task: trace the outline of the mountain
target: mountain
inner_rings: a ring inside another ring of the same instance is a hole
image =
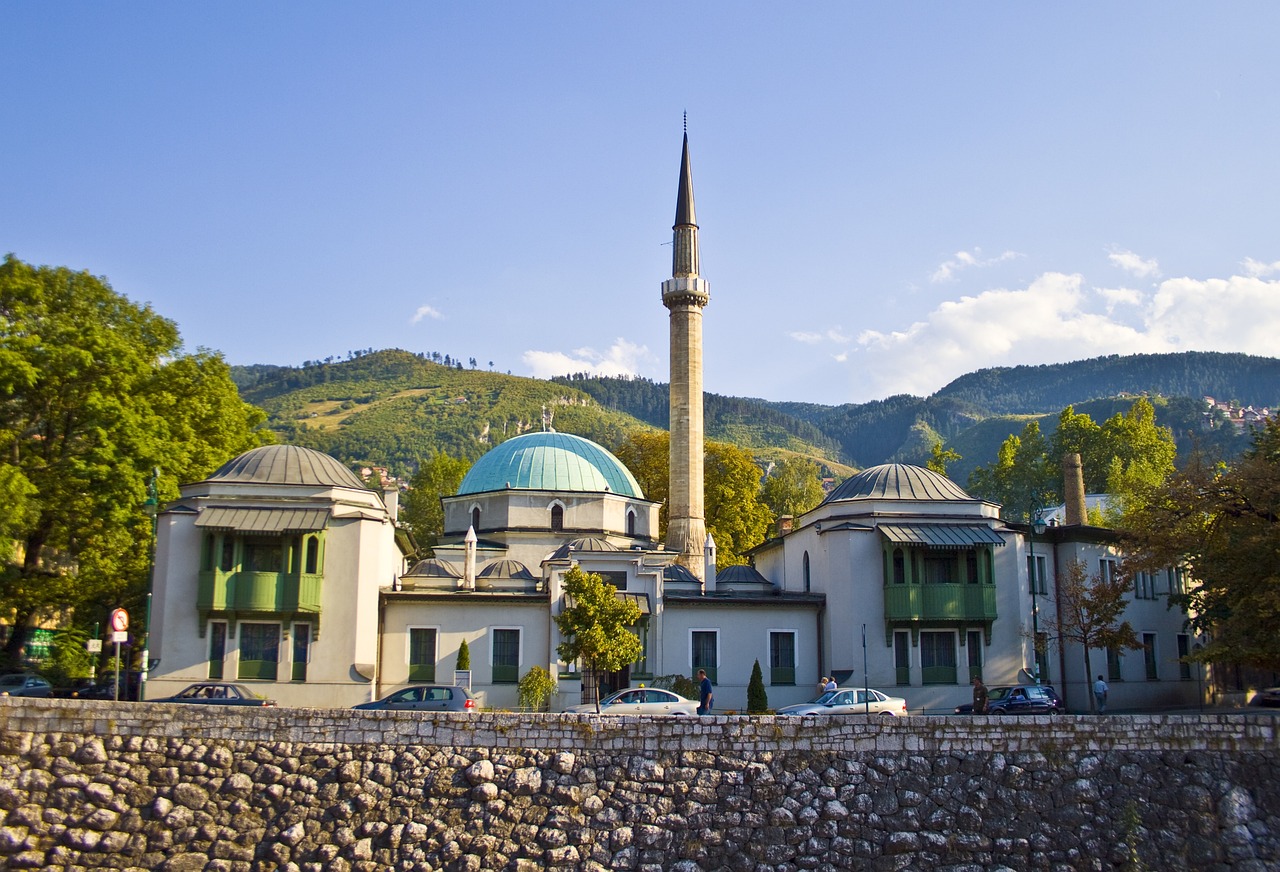
[[[889,461],[922,463],[937,439],[963,455],[948,471],[961,484],[975,466],[990,463],[1002,441],[1034,419],[1049,434],[1061,409],[1070,404],[1099,421],[1128,409],[1137,394],[1151,397],[1159,423],[1173,428],[1181,450],[1205,441],[1225,457],[1239,452],[1248,441],[1229,426],[1206,432],[1204,394],[1246,405],[1274,407],[1280,397],[1280,360],[1237,354],[1188,352],[1162,355],[1107,356],[1073,363],[983,370],[960,377],[929,397],[900,395],[868,403],[831,406],[705,394],[707,438],[744,446],[764,462],[794,452],[817,460],[828,475],[843,477],[856,468]],[[471,460],[505,438],[543,426],[544,416],[556,427],[613,447],[633,428],[667,428],[668,386],[645,379],[595,377],[579,374],[547,381],[464,367],[459,360],[398,350],[354,352],[347,360],[307,361],[302,367],[254,366],[231,368],[243,398],[268,411],[268,425],[285,441],[322,450],[348,463],[384,466],[405,477],[436,450]]]

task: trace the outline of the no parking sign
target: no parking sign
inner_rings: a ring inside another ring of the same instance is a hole
[[[122,608],[118,608],[112,611],[109,621],[112,632],[112,637],[111,641],[118,643],[123,642],[127,642],[128,636],[129,617],[127,611]]]

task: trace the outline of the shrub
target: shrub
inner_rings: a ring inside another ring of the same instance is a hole
[[[747,688],[747,709],[749,713],[756,714],[763,713],[768,710],[768,701],[762,675],[762,670],[757,659],[754,664]]]
[[[467,641],[464,638],[460,643],[457,660],[456,669],[460,671],[466,670],[470,670],[471,666],[471,660]]]
[[[554,677],[543,667],[535,665],[531,667],[519,681],[518,685],[519,705],[533,711],[544,711],[547,703],[556,690],[556,682]]]

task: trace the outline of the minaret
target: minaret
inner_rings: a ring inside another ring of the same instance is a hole
[[[704,502],[704,427],[702,361],[702,310],[709,300],[709,285],[699,274],[699,249],[686,127],[683,143],[674,231],[672,277],[662,284],[662,303],[670,310],[670,441],[667,549],[681,553],[678,561],[700,580],[704,580],[706,532]]]

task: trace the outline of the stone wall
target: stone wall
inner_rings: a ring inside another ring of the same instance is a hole
[[[944,869],[1130,869],[1263,870],[1280,868],[1280,720],[1266,715],[996,718],[916,717],[880,722],[775,717],[650,720],[573,715],[420,715],[316,709],[223,709],[189,706],[0,699],[0,868],[220,870],[531,869]]]

